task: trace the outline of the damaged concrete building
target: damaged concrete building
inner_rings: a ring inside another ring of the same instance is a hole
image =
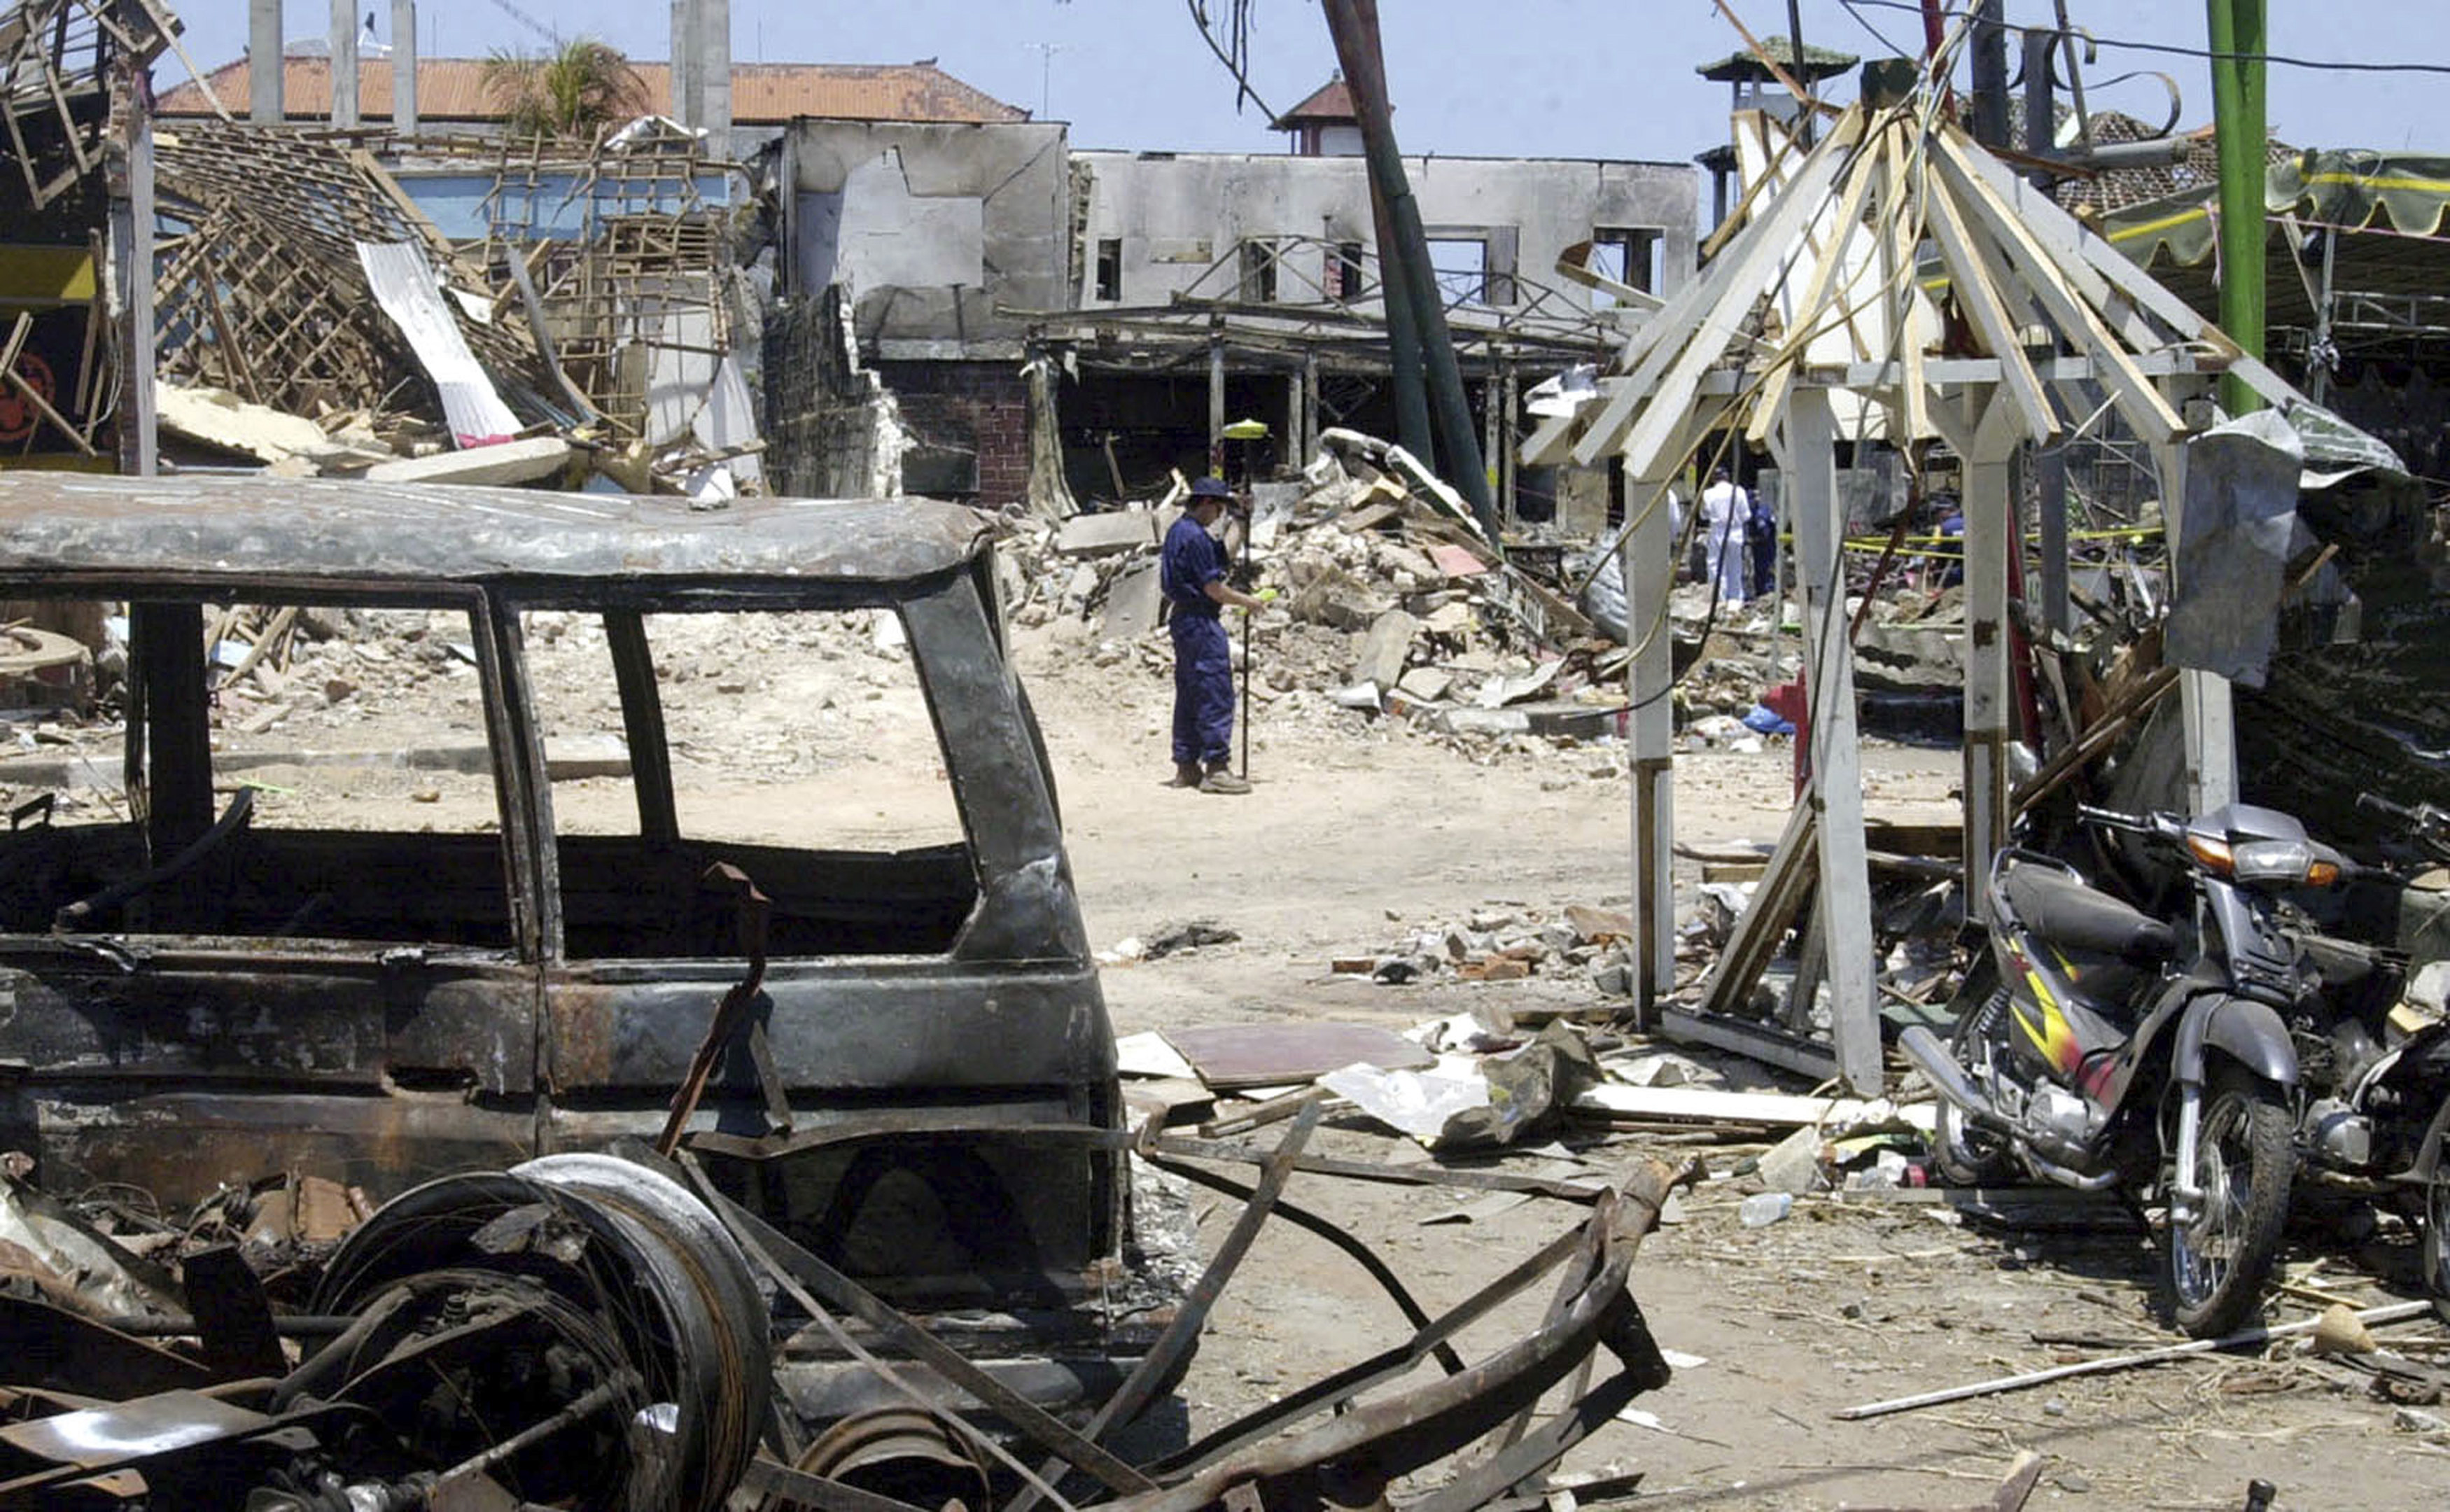
[[[807,486],[873,473],[878,453],[900,455],[899,487],[1001,502],[1032,491],[1027,359],[1042,353],[1060,364],[1060,475],[1034,487],[1114,500],[1162,492],[1170,470],[1206,467],[1224,415],[1266,422],[1274,461],[1307,458],[1327,426],[1393,434],[1375,234],[1363,159],[1351,153],[1351,104],[1335,82],[1275,122],[1294,149],[1275,154],[1079,149],[1059,123],[904,124],[813,119],[794,123],[781,145],[789,298],[778,328],[801,360],[774,365],[768,391],[777,466]],[[1604,349],[1619,304],[1675,291],[1694,262],[1696,184],[1688,165],[1623,161],[1440,158],[1408,159],[1476,411],[1494,443],[1514,436],[1523,389]],[[1527,519],[1551,515],[1554,484],[1507,470],[1501,481]],[[878,384],[899,402],[892,417],[880,413]],[[1576,281],[1560,263],[1602,275]]]

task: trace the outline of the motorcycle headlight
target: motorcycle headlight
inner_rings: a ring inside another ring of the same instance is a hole
[[[2312,846],[2302,841],[2259,841],[2233,846],[2233,873],[2239,881],[2326,885],[2337,878],[2337,867],[2327,862],[2319,862]]]

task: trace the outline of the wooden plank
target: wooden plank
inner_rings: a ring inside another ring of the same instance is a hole
[[[1309,1081],[1331,1071],[1362,1061],[1386,1069],[1420,1069],[1435,1064],[1435,1056],[1395,1033],[1376,1026],[1317,1022],[1273,1022],[1269,1023],[1213,1025],[1165,1031],[1165,1037],[1196,1069],[1202,1080],[1212,1088],[1279,1086]]]
[[[1662,1018],[1662,1032],[1673,1041],[1707,1045],[1739,1053],[1759,1061],[1820,1080],[1834,1079],[1839,1074],[1834,1052],[1823,1042],[1804,1040],[1783,1030],[1759,1021],[1708,1013],[1687,1014],[1670,1010]]]
[[[1967,622],[1963,704],[1962,778],[1963,839],[1969,914],[1978,916],[1986,895],[1992,854],[2006,838],[2009,733],[2009,554],[2016,549],[2008,447],[1979,450],[1965,459],[1963,551]]]
[[[1627,687],[1630,714],[1635,951],[1633,990],[1638,1029],[1655,1030],[1662,1006],[1675,988],[1675,933],[1673,758],[1673,639],[1663,624],[1673,585],[1675,546],[1669,510],[1656,496],[1641,510],[1624,535],[1621,566],[1626,596],[1628,644]],[[1643,477],[1641,484],[1662,486],[1665,480]]]
[[[1885,158],[1881,191],[1876,203],[1874,223],[1885,228],[1881,246],[1883,287],[1904,291],[1894,313],[1896,324],[1892,336],[1903,377],[1896,389],[1896,407],[1901,416],[1905,441],[1926,439],[1937,434],[1932,418],[1931,395],[1922,341],[1918,339],[1915,318],[1925,298],[1915,278],[1917,232],[1909,211],[1912,204],[1905,151],[1893,151]]]
[[[1847,151],[1863,129],[1859,107],[1851,109],[1799,167],[1765,220],[1755,223],[1642,329],[1644,342],[1640,361],[1572,450],[1578,464],[1589,467],[1623,444],[1637,407],[1651,397],[1672,363],[1701,348],[1710,353],[1692,372],[1714,361],[1750,317],[1750,307],[1804,221],[1833,183]]]
[[[2108,331],[2090,307],[2063,282],[2057,265],[2005,208],[1990,196],[1985,185],[1944,149],[1937,155],[1943,179],[1957,192],[1959,207],[1978,223],[2019,274],[2025,285],[2072,345],[2094,359],[2103,381],[2118,400],[2121,414],[2147,443],[2160,443],[2180,435],[2188,428],[2167,400],[2134,365],[2119,338]]]
[[[1846,159],[1837,149],[1824,154],[1816,149],[1759,232],[1732,246],[1724,259],[1725,278],[1710,306],[1680,349],[1662,344],[1632,378],[1626,396],[1643,399],[1641,414],[1621,438],[1629,475],[1652,475],[1665,443],[1696,398],[1701,378],[1752,322],[1752,308],[1775,280],[1793,250],[1790,244],[1823,203]],[[1860,114],[1851,111],[1822,146],[1833,149],[1849,146],[1861,128]],[[1577,444],[1575,456],[1585,466],[1592,465],[1609,447],[1593,445],[1600,433],[1593,432]],[[1645,383],[1645,375],[1655,375],[1655,393]]]
[[[1786,826],[1767,862],[1761,881],[1704,983],[1700,1001],[1704,1012],[1724,1015],[1740,1014],[1773,955],[1777,944],[1792,925],[1801,897],[1817,873],[1817,826],[1812,806],[1799,803],[1790,812]]]
[[[2026,436],[2037,440],[2054,437],[2059,430],[2055,413],[2023,349],[2021,339],[1995,289],[1993,276],[1975,238],[1967,228],[1945,192],[1926,192],[1921,198],[1930,230],[1948,268],[1959,307],[1966,312],[1993,358],[2000,362],[2002,379],[2024,419]]]
[[[1860,219],[1865,200],[1876,179],[1883,176],[1895,134],[1884,128],[1874,142],[1849,163],[1847,178],[1831,223],[1831,245],[1821,254],[1796,305],[1779,359],[1770,370],[1746,427],[1747,440],[1761,447],[1781,410],[1798,367],[1802,364],[1832,284],[1862,228]]]
[[[1812,800],[1818,809],[1818,846],[1819,880],[1815,916],[1826,946],[1832,1006],[1832,1037],[1842,1076],[1858,1094],[1876,1095],[1883,1081],[1861,778],[1856,693],[1841,567],[1842,504],[1836,483],[1835,425],[1826,391],[1799,390],[1791,407],[1787,438],[1795,465],[1792,475],[1798,553],[1805,588],[1807,655],[1814,695],[1810,734]]]
[[[1739,1092],[1689,1087],[1644,1087],[1606,1083],[1581,1094],[1568,1105],[1575,1111],[1659,1121],[1733,1124],[1768,1127],[1805,1127],[1861,1115],[1873,1106],[1865,1099]]]

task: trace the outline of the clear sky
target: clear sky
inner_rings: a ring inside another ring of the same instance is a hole
[[[1408,153],[1546,155],[1681,161],[1724,138],[1724,87],[1695,78],[1693,66],[1737,49],[1738,34],[1707,0],[1379,0],[1399,138]],[[1274,151],[1283,144],[1253,107],[1235,114],[1233,83],[1200,41],[1183,0],[730,0],[735,56],[742,61],[907,62],[924,58],[1002,100],[1072,123],[1077,146]],[[2339,73],[2273,66],[2267,112],[2273,132],[2292,144],[2450,154],[2450,123],[2440,107],[2450,76]],[[2116,39],[2203,47],[2207,13],[2199,0],[2067,0],[2071,21],[2104,43],[2086,73],[2089,102],[2157,121],[2168,113],[2168,90],[2147,73],[2168,72],[2180,89],[2187,126],[2209,121],[2209,84],[2205,62],[2109,47]],[[639,59],[662,59],[669,49],[669,7],[651,0],[419,0],[426,53],[469,56],[542,42],[513,10],[564,32],[598,34]],[[2450,62],[2450,7],[2438,0],[2270,0],[2272,52],[2321,60]],[[1269,105],[1284,109],[1328,78],[1334,61],[1317,0],[1254,0],[1253,80]],[[1917,18],[1880,0],[1800,0],[1805,41],[1874,57],[1888,51],[1865,24],[1908,48],[1920,37]],[[170,0],[187,24],[187,48],[206,68],[242,54],[246,0]],[[324,0],[288,0],[286,21],[291,37],[327,31],[332,9]],[[1735,10],[1760,34],[1785,27],[1784,0],[1733,0]],[[2048,23],[2051,0],[2007,0],[2011,23]],[[386,40],[391,29],[391,0],[354,0]],[[172,58],[160,68],[165,87],[183,72]]]

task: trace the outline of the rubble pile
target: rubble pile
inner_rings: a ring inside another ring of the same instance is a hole
[[[631,123],[593,147],[562,145],[541,161],[498,143],[404,138],[383,144],[395,161],[438,162],[494,182],[505,211],[485,239],[455,242],[420,209],[389,169],[353,142],[259,131],[238,123],[190,123],[159,144],[164,219],[176,233],[155,287],[163,331],[159,413],[172,461],[255,461],[282,475],[349,476],[384,483],[531,484],[681,494],[707,508],[763,489],[762,450],[747,370],[758,339],[760,293],[733,250],[740,209],[701,197],[700,186],[744,170],[707,154],[697,136],[651,117]],[[533,223],[537,174],[570,177],[572,237]]]
[[[1380,984],[1400,985],[1448,980],[1495,982],[1585,973],[1603,992],[1621,995],[1628,990],[1623,945],[1632,933],[1630,918],[1621,913],[1575,904],[1554,912],[1516,905],[1488,905],[1473,911],[1460,923],[1408,926],[1399,939],[1374,952],[1337,958],[1331,968],[1338,975],[1367,976]]]
[[[1254,697],[1297,713],[1319,708],[1388,715],[1485,759],[1515,736],[1586,741],[1621,738],[1624,654],[1554,587],[1493,552],[1453,493],[1397,448],[1350,431],[1332,430],[1298,483],[1254,485],[1248,541],[1228,537],[1252,589],[1275,589],[1280,600],[1254,618]],[[1169,671],[1172,654],[1159,630],[1158,548],[1186,491],[1179,478],[1167,495],[1143,508],[1078,516],[1060,525],[1011,515],[1006,606],[1016,624],[1032,629],[1066,620],[1094,624],[1096,665],[1137,663]]]

